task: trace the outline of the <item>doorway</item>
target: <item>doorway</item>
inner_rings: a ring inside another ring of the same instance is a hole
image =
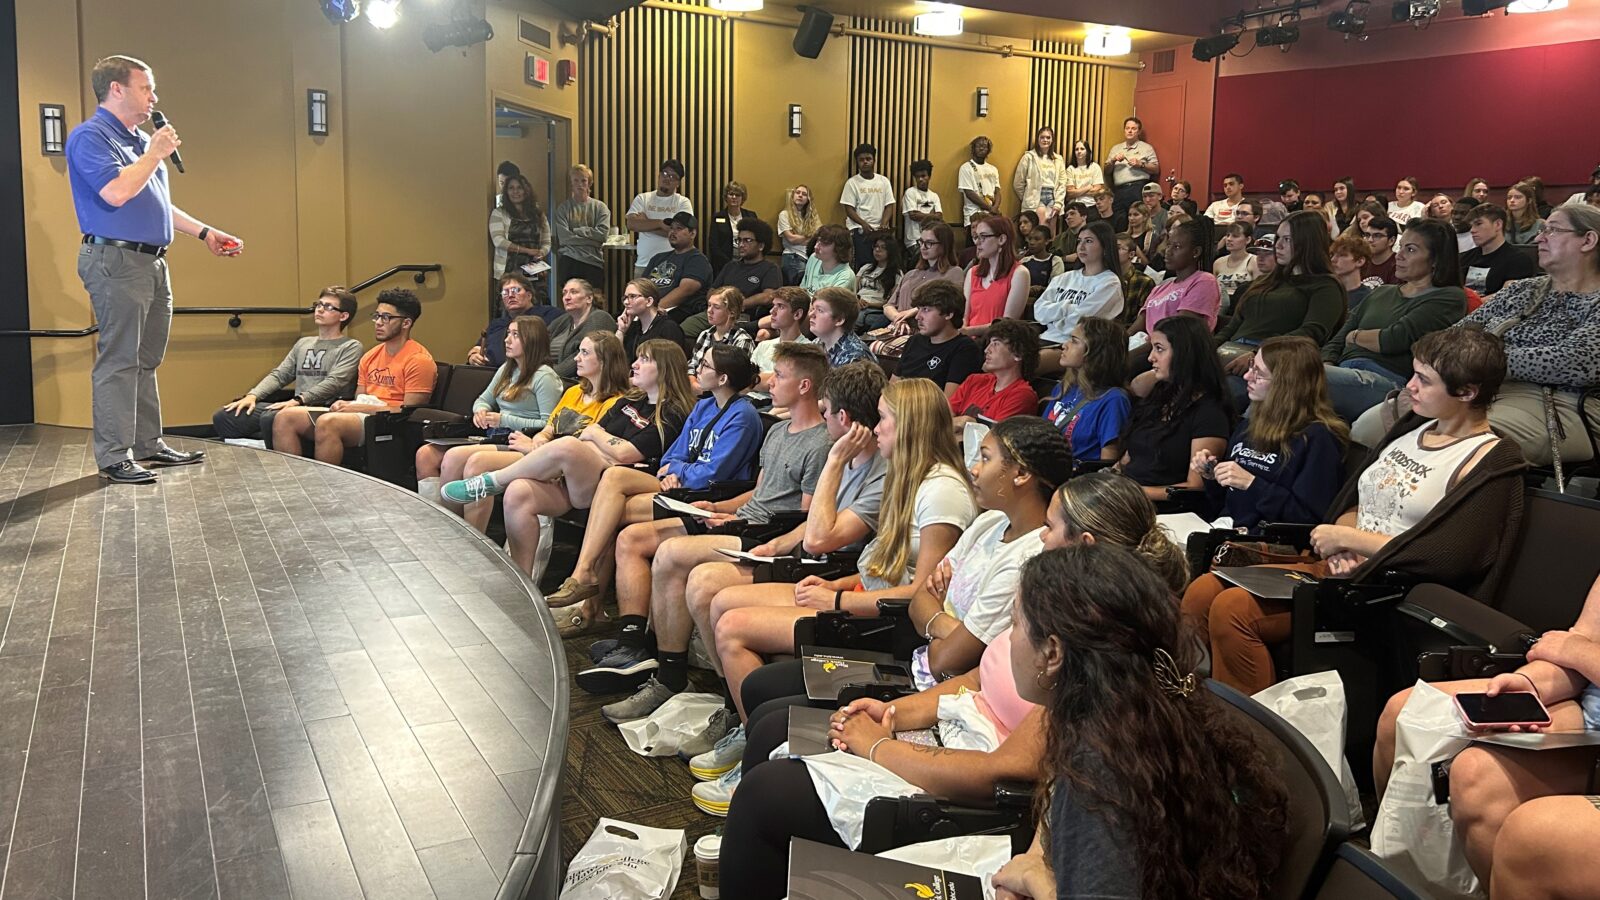
[[[555,208],[567,199],[570,188],[568,174],[571,164],[571,121],[531,109],[501,98],[495,98],[492,143],[494,166],[507,161],[516,165],[532,186],[540,208],[548,220]],[[491,317],[498,314],[499,285],[491,284]],[[549,277],[560,277],[560,272],[544,273],[542,287],[554,283]],[[543,302],[553,302],[553,292],[546,287]],[[553,253],[548,259],[551,265],[560,268]],[[489,249],[491,268],[495,252],[492,245]],[[501,273],[495,272],[495,282]]]

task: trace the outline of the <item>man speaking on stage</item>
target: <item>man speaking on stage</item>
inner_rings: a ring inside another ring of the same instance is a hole
[[[175,230],[200,238],[215,256],[236,256],[243,249],[240,239],[208,226],[172,204],[166,162],[169,158],[182,171],[178,133],[167,123],[148,136],[136,127],[151,119],[157,100],[153,73],[146,63],[127,56],[111,56],[96,62],[90,77],[99,106],[93,116],[72,130],[65,145],[73,199],[83,237],[77,269],[88,293],[99,329],[97,355],[92,371],[93,451],[101,476],[115,483],[146,483],[157,478],[147,466],[178,466],[202,462],[204,451],[180,452],[163,443],[156,370],[166,353],[173,306],[165,256]]]

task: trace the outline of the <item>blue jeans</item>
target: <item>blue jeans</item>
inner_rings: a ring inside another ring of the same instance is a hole
[[[806,258],[794,254],[786,253],[781,256],[780,268],[785,286],[795,286],[799,285],[803,277],[806,265]]]
[[[1405,379],[1374,362],[1363,358],[1355,358],[1336,365],[1324,365],[1331,401],[1337,414],[1346,421],[1352,423],[1365,411],[1379,404],[1392,390],[1404,387]]]

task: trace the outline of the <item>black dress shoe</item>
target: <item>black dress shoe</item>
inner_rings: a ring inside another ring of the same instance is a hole
[[[157,474],[131,460],[126,460],[98,470],[101,477],[115,483],[129,484],[150,483],[157,481]]]
[[[169,467],[196,464],[203,462],[205,454],[203,450],[189,451],[179,451],[166,446],[158,452],[150,456],[140,459],[139,462],[147,465]]]

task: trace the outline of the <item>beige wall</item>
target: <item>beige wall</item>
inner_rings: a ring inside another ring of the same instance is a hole
[[[66,103],[71,126],[95,111],[86,73],[95,59],[119,51],[146,59],[155,68],[162,105],[183,134],[188,174],[170,174],[175,202],[196,216],[243,237],[247,252],[234,261],[211,258],[195,240],[180,235],[170,256],[176,305],[304,306],[321,285],[359,280],[397,263],[439,262],[446,268],[419,291],[427,310],[415,334],[442,359],[458,361],[482,327],[489,289],[486,222],[492,178],[490,108],[496,90],[530,108],[570,117],[577,108],[577,87],[525,87],[515,10],[494,5],[485,12],[498,33],[491,45],[429,53],[419,34],[429,7],[417,4],[393,31],[379,32],[362,21],[335,29],[311,2],[144,0],[136,15],[109,0],[18,0],[19,91],[24,146],[37,146],[37,104]],[[287,317],[246,317],[242,329],[229,329],[226,317],[176,317],[162,377],[164,417],[169,425],[204,423],[218,404],[238,394],[278,360],[308,321]],[[93,318],[75,270],[77,228],[63,159],[23,154],[31,321],[38,328],[81,328]],[[35,416],[43,424],[88,425],[93,339],[33,340]],[[324,139],[305,135],[305,91],[309,86],[330,90],[332,134]],[[531,0],[528,14],[555,33],[559,22]],[[351,332],[370,343],[370,325],[361,321]],[[375,290],[363,295],[362,314],[371,312]],[[550,56],[576,58],[571,46]],[[391,284],[415,287],[404,277]]]

